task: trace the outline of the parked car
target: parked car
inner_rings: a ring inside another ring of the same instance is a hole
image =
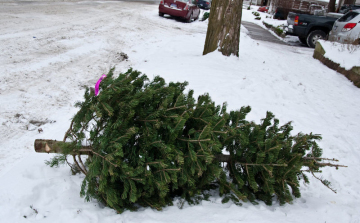
[[[339,13],[345,14],[350,11],[360,9],[360,5],[354,5],[346,4],[342,6],[341,7],[339,11]]]
[[[197,5],[197,0],[161,0],[160,4],[159,5],[159,16],[164,16],[164,14],[168,14],[168,15],[184,19],[185,21],[190,22],[193,20],[197,20],[199,17],[200,12],[200,8]]]
[[[199,8],[203,9],[208,10],[211,8],[211,1],[209,0],[198,0],[197,4]]]
[[[284,20],[286,19],[289,12],[289,9],[281,8],[282,7],[277,7],[275,11],[275,13],[273,17],[273,19]]]
[[[349,12],[340,18],[334,23],[333,28],[330,33],[329,36],[329,40],[331,41],[335,41],[343,43],[351,43],[360,44],[360,10],[355,10]]]
[[[260,8],[256,11],[263,12],[268,12],[269,8],[268,6],[261,6],[263,7],[258,7]]]
[[[337,19],[342,16],[342,14],[334,13],[328,14],[324,16],[318,16],[305,14],[301,14],[290,12],[287,18],[288,27],[286,33],[288,35],[298,36],[299,40],[310,47],[314,48],[317,40],[322,39],[326,39],[334,24]]]

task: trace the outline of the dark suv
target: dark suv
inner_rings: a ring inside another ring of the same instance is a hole
[[[211,6],[211,0],[198,0],[197,4],[199,8],[206,9],[204,10],[209,10]]]
[[[360,9],[360,5],[354,5],[346,4],[342,6],[341,7],[339,11],[339,13],[345,14],[350,11],[358,9]]]

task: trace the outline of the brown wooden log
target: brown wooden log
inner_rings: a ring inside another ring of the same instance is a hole
[[[217,154],[216,156],[215,154],[215,160],[217,160],[219,162],[230,162],[231,160],[231,159],[230,155],[221,154]]]
[[[62,153],[62,146],[67,143],[69,143],[70,142],[65,142],[53,140],[41,139],[36,139],[34,145],[35,151],[38,153]],[[90,146],[84,146],[79,150],[77,150],[72,153],[69,154],[72,155],[86,155],[93,154],[93,153],[104,158],[106,158],[99,154],[94,152]],[[231,162],[231,158],[230,155],[220,154],[216,154],[215,156],[215,160],[219,162]]]
[[[41,153],[62,153],[62,147],[64,144],[65,143],[61,141],[42,139],[36,139],[34,143],[34,148],[36,152]],[[80,155],[84,154],[89,154],[89,152],[92,152],[91,147],[87,146],[83,146],[80,150],[74,151],[74,154],[71,155],[81,154]]]
[[[65,142],[53,140],[40,139],[36,139],[34,144],[35,150],[36,152],[41,153],[62,153],[62,146],[67,143],[69,143],[70,142]],[[107,159],[106,158],[99,154],[93,151],[91,147],[89,146],[83,146],[80,150],[72,151],[74,152],[69,154],[72,155],[84,155],[95,154],[105,159]],[[231,162],[231,157],[230,155],[220,154],[216,154],[215,156],[215,160],[219,162]],[[243,163],[247,165],[253,165],[255,164],[246,163],[246,159],[241,162],[236,162],[239,163]],[[272,165],[278,166],[278,164],[260,164],[263,165],[269,165],[274,166]],[[283,166],[285,165],[281,165],[279,166]]]
[[[62,153],[62,146],[65,144],[70,142],[65,142],[53,140],[40,139],[36,139],[34,143],[34,147],[36,152],[41,153]],[[72,155],[87,155],[94,154],[106,159],[106,158],[99,154],[93,151],[91,147],[89,146],[83,146],[80,150],[72,151],[74,152],[69,154]],[[238,160],[237,163],[244,165],[255,166],[253,165],[266,166],[287,166],[287,164],[261,164],[247,163],[246,160]],[[231,157],[230,155],[220,154],[216,154],[215,156],[215,160],[219,162],[231,162]],[[348,167],[346,166],[341,165],[337,165],[330,163],[325,163],[315,162],[320,166],[330,166],[338,168],[339,167]],[[339,160],[322,158],[308,157],[304,157],[304,160],[324,160],[337,161]],[[116,166],[115,164],[112,165]]]

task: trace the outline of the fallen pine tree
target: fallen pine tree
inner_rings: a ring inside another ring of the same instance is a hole
[[[54,152],[59,154],[46,163],[51,166],[67,163],[74,172],[80,172],[85,175],[80,194],[87,200],[94,198],[115,209],[120,213],[126,209],[136,209],[138,205],[151,207],[159,210],[163,207],[172,204],[174,197],[180,197],[190,203],[209,198],[209,190],[217,188],[225,203],[231,200],[236,204],[249,200],[254,203],[260,200],[271,206],[274,196],[282,205],[300,197],[300,180],[310,183],[306,174],[311,174],[334,192],[328,181],[315,176],[324,166],[343,167],[330,162],[338,160],[322,158],[322,150],[316,142],[322,136],[310,133],[291,136],[292,127],[290,122],[282,126],[272,113],[268,112],[260,124],[244,120],[251,107],[244,107],[236,111],[226,112],[226,104],[216,106],[208,94],[199,96],[196,102],[191,91],[184,93],[187,83],[167,83],[160,77],[156,77],[150,82],[145,75],[131,69],[115,78],[112,68],[100,85],[101,93],[97,96],[88,88],[85,93],[85,101],[77,103],[79,110],[73,119],[63,141],[45,140],[35,140],[35,151],[40,152]],[[68,157],[72,157],[73,162],[68,161]],[[87,154],[85,162],[81,159]]]

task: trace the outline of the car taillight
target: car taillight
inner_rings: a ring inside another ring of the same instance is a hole
[[[161,1],[160,4],[163,5],[164,5],[164,1]]]
[[[351,30],[358,24],[354,23],[348,23],[343,27],[342,32],[346,32]]]
[[[189,9],[189,5],[187,3],[183,10],[188,10]]]
[[[295,16],[294,25],[297,26],[298,24],[299,16]]]
[[[205,3],[208,5],[211,3],[207,2]]]

